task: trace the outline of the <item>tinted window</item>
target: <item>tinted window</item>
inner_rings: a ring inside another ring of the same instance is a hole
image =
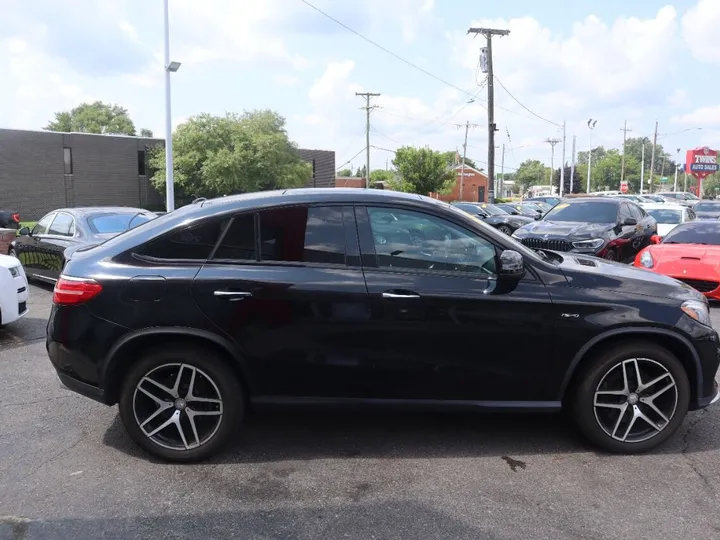
[[[90,215],[87,220],[90,228],[93,233],[104,234],[114,233],[115,234],[123,232],[144,222],[148,221],[153,217],[146,214],[139,213],[125,213],[123,214],[102,214]]]
[[[35,226],[32,231],[32,234],[36,235],[37,234],[43,234],[47,233],[47,231],[52,221],[56,214],[55,213],[51,213],[40,220]]]
[[[345,238],[342,207],[291,207],[260,212],[261,261],[303,262],[333,264],[345,264]]]
[[[484,214],[489,214],[485,209],[481,209],[479,206],[470,204],[458,204],[453,206],[457,208],[473,215]]]
[[[663,240],[662,244],[669,244],[676,243],[720,245],[720,222],[712,221],[696,221],[681,225],[673,229]]]
[[[644,213],[640,208],[640,207],[634,204],[630,204],[628,205],[629,207],[630,213],[632,217],[639,221],[644,217]]]
[[[697,217],[695,213],[692,208],[688,208],[684,211],[686,211],[687,221],[695,220]]]
[[[449,222],[440,218],[410,211],[382,208],[368,208],[370,222],[379,266],[392,268],[470,272],[485,275],[494,274],[496,270],[496,254],[494,246],[484,239]]]
[[[233,221],[214,256],[215,259],[239,260],[256,260],[256,251],[255,214],[242,214],[234,217]]]
[[[609,223],[616,224],[618,217],[618,212],[617,205],[608,202],[582,201],[561,203],[557,205],[545,215],[544,219],[553,221],[568,222],[601,223]]]
[[[58,213],[48,230],[48,234],[67,236],[72,236],[74,233],[74,220],[71,215],[64,213]]]
[[[659,224],[676,224],[681,223],[682,219],[682,213],[680,210],[668,209],[651,209],[647,211],[656,221]]]
[[[720,212],[720,202],[703,202],[697,203],[694,207],[695,212]]]
[[[140,248],[139,254],[160,259],[177,259],[204,260],[208,258],[228,220],[216,220],[176,231],[148,243]]]

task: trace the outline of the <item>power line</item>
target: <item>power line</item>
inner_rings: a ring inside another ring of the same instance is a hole
[[[561,125],[548,119],[541,116],[530,109],[518,100],[504,85],[496,75],[494,78],[507,94],[517,103],[524,109],[537,118],[558,127],[562,127]]]
[[[344,167],[349,164],[358,156],[367,149],[364,147],[351,158],[340,166],[336,168],[336,172],[340,170]]]

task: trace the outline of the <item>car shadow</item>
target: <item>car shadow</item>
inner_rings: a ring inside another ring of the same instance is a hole
[[[566,414],[536,414],[502,413],[498,414],[375,412],[323,412],[275,411],[251,413],[247,418],[235,439],[222,454],[212,459],[211,463],[258,463],[335,458],[391,458],[398,459],[499,456],[511,466],[515,456],[540,454],[601,453],[580,436]],[[703,412],[691,412],[678,432],[652,453],[672,454],[720,449],[720,437],[714,435],[715,430],[693,430]],[[104,443],[134,457],[155,461],[131,441],[117,416],[104,435]]]

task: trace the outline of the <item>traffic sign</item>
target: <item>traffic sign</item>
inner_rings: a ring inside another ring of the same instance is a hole
[[[669,178],[667,177],[661,177],[660,182],[664,184],[667,183],[668,183]]]
[[[622,181],[620,185],[620,191],[623,193],[627,193],[628,191],[628,184],[626,181]]]

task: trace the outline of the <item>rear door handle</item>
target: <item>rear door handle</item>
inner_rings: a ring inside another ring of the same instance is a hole
[[[252,292],[240,291],[232,291],[216,290],[214,292],[214,296],[231,301],[237,301],[252,296]]]
[[[388,299],[415,299],[420,298],[420,295],[412,293],[401,293],[383,292],[381,297]]]

